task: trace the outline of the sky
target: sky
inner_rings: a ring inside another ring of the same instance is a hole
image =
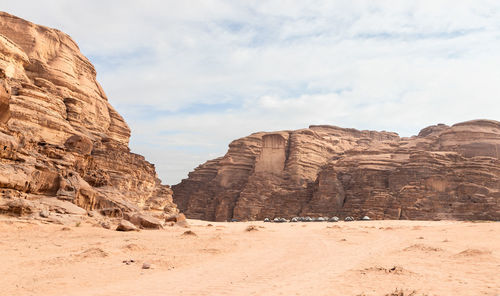
[[[97,69],[97,77],[113,106],[122,114],[132,130],[130,145],[133,152],[141,154],[154,164],[164,184],[176,184],[198,165],[210,159],[224,155],[230,142],[258,131],[288,130],[304,128],[315,123],[362,129],[395,131],[402,136],[416,135],[423,127],[439,123],[450,124],[480,118],[500,120],[500,1],[382,1],[315,1],[301,0],[291,1],[145,0],[141,1],[113,0],[48,0],[42,1],[0,0],[0,9],[39,24],[60,29],[70,35]]]

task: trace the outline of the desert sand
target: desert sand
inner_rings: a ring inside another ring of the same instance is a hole
[[[169,227],[163,230],[145,230],[138,232],[119,232],[96,227],[87,222],[72,226],[54,225],[3,217],[0,223],[2,237],[0,244],[0,295],[115,295],[371,295],[500,295],[500,222],[416,221],[364,221],[329,223],[282,223],[244,222],[224,223],[189,220],[191,228]],[[144,262],[152,266],[148,269],[143,269]]]

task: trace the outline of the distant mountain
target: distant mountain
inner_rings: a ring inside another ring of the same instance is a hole
[[[352,216],[360,218],[366,215],[374,219],[483,219],[500,220],[500,122],[488,120],[475,120],[448,126],[441,124],[424,128],[417,137],[401,138],[395,133],[388,132],[362,131],[331,126],[311,126],[303,130],[272,132],[259,132],[232,142],[225,156],[206,162],[190,173],[188,178],[173,187],[175,203],[190,218],[220,221],[232,219],[249,220],[278,217],[308,216]]]

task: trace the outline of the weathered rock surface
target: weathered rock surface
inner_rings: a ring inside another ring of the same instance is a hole
[[[189,178],[174,186],[174,200],[182,211],[190,218],[220,221],[235,219],[259,220],[268,217],[321,216],[332,216],[361,218],[366,215],[373,219],[500,219],[500,122],[488,120],[476,120],[448,126],[442,124],[425,128],[417,136],[402,138],[395,133],[386,132],[362,131],[331,126],[311,126],[307,129],[267,133],[261,132],[232,142],[226,155],[201,165],[189,174]]]
[[[130,222],[126,220],[121,220],[118,226],[117,225],[116,231],[137,231],[139,230],[135,225]]]
[[[128,145],[130,130],[123,119],[110,104],[102,88],[96,80],[96,71],[90,62],[81,54],[77,45],[69,36],[59,31],[34,24],[0,11],[0,205],[5,213],[28,213],[37,206],[19,203],[19,207],[7,199],[21,199],[55,208],[70,208],[62,201],[74,203],[79,209],[72,208],[72,212],[89,211],[103,209],[102,213],[106,213],[122,217],[124,213],[134,213],[146,209],[156,211],[158,216],[178,214],[178,210],[172,200],[172,190],[167,186],[162,185],[156,174],[154,166],[139,155],[130,152]]]

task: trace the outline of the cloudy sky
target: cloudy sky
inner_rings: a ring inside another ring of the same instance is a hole
[[[98,70],[98,77],[112,103],[125,118],[132,130],[131,149],[156,164],[160,178],[167,184],[176,184],[200,163],[224,154],[230,141],[253,132],[303,128],[313,124],[326,124],[364,129],[397,131],[402,136],[413,136],[423,127],[438,123],[450,124],[477,118],[500,119],[500,1],[305,1],[230,1],[202,0],[198,1],[50,0],[40,1],[0,0],[0,9],[40,24],[60,29],[73,37]]]

